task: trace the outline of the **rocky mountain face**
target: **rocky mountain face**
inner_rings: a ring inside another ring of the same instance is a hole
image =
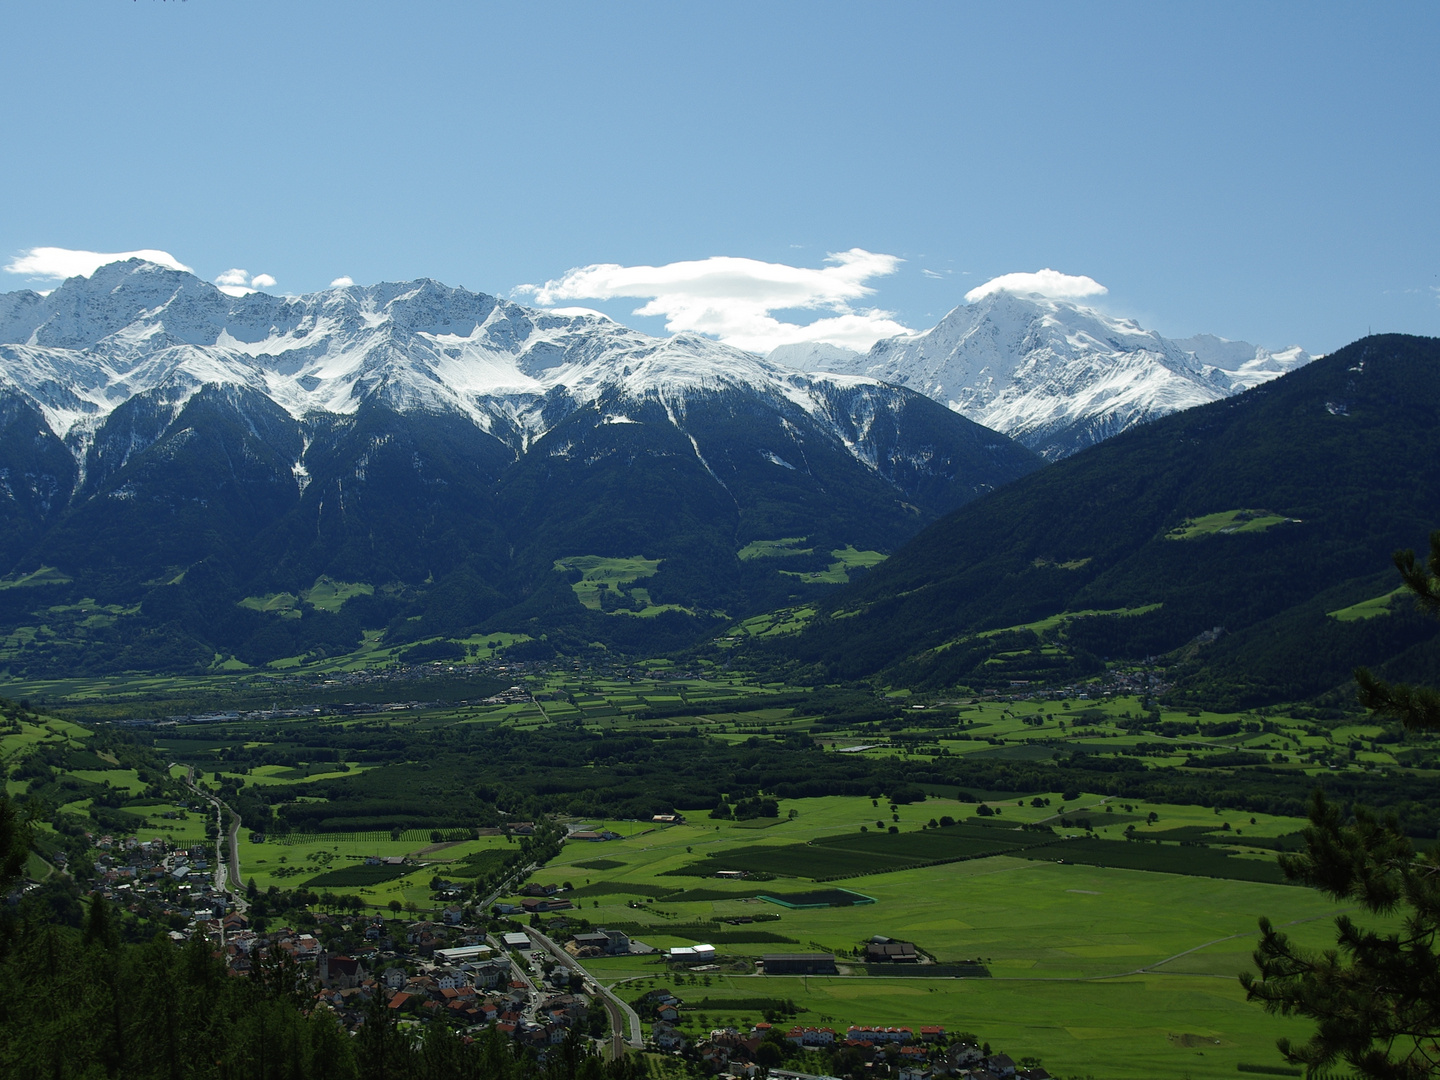
[[[882,340],[866,354],[790,347],[775,359],[797,367],[869,376],[916,390],[979,423],[1005,433],[1053,461],[1150,419],[1227,397],[1303,365],[1313,358],[1297,347],[1274,353],[1250,344],[1204,335],[1181,340],[1170,340],[1129,320],[1120,320],[1068,301],[1000,292],[950,311],[938,325],[924,333]]]
[[[889,551],[933,518],[1040,466],[1035,454],[915,393],[865,376],[798,373],[698,336],[648,337],[600,317],[549,314],[427,280],[334,289],[302,297],[230,296],[188,273],[132,260],[66,282],[47,296],[25,291],[0,297],[0,590],[0,666],[32,670],[78,663],[177,668],[235,656],[247,663],[354,646],[367,629],[397,643],[503,625],[538,638],[540,622],[583,641],[685,640],[715,621],[823,589],[805,573],[826,568],[832,548]],[[623,612],[582,604],[575,558],[643,560],[645,595],[616,588]],[[277,616],[256,598],[302,594],[321,578],[354,584],[354,600],[318,608],[300,601]],[[54,624],[57,610],[82,597],[106,609],[78,640],[19,631]],[[820,563],[739,556],[755,542],[785,539]]]

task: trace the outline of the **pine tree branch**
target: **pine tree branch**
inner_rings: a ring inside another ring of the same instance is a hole
[[[1413,550],[1403,550],[1395,552],[1392,558],[1405,584],[1415,596],[1417,601],[1424,610],[1433,614],[1440,614],[1440,529],[1431,533],[1429,540],[1430,550],[1426,565],[1422,566]]]
[[[1395,717],[1411,730],[1440,730],[1440,693],[1428,687],[1415,687],[1404,684],[1388,684],[1378,679],[1364,667],[1355,669],[1354,676],[1359,687],[1357,695],[1362,706],[1375,712]]]
[[[1440,916],[1440,889],[1436,883],[1437,857],[1428,853],[1418,858],[1393,817],[1382,819],[1360,806],[1347,817],[1317,791],[1311,802],[1305,852],[1282,860],[1288,875],[1340,899],[1356,901],[1366,910],[1380,915],[1404,904],[1409,909],[1396,933],[1360,927],[1347,914],[1336,918],[1337,948],[1319,954],[1299,949],[1266,920],[1260,920],[1261,939],[1253,957],[1259,975],[1248,974],[1240,979],[1248,998],[1272,1013],[1305,1017],[1316,1022],[1314,1034],[1304,1044],[1279,1043],[1284,1058],[1315,1073],[1344,1063],[1366,1080],[1420,1080],[1437,1076],[1433,1058],[1440,1035],[1440,958],[1435,948]]]

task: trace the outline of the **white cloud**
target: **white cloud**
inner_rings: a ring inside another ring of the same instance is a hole
[[[1076,299],[1108,293],[1108,289],[1089,277],[1067,275],[1047,268],[1033,273],[1011,273],[994,278],[966,293],[965,300],[971,304],[997,292],[1008,292],[1025,295],[1038,294],[1054,299]]]
[[[112,253],[104,253],[55,247],[36,247],[15,258],[4,267],[7,272],[37,278],[60,280],[76,276],[89,277],[100,267],[109,263],[133,259],[140,259],[177,270],[191,272],[191,268],[182,264],[167,252],[151,249]]]
[[[866,281],[895,272],[901,259],[857,248],[829,255],[823,268],[799,267],[744,258],[720,256],[655,266],[591,265],[570,270],[559,279],[517,288],[546,307],[565,300],[631,297],[649,300],[634,313],[643,316],[664,316],[668,331],[703,333],[744,349],[763,354],[782,344],[823,341],[863,351],[880,338],[912,332],[883,310],[851,306],[876,292]],[[781,322],[771,312],[789,309],[823,310],[831,314],[808,323]]]
[[[350,287],[354,285],[353,279],[347,275],[343,275],[333,280],[330,284],[330,288],[341,288]]]
[[[595,309],[583,307],[570,306],[568,307],[555,307],[545,309],[548,313],[566,317],[582,317],[586,316],[599,318],[603,320],[613,322],[610,316]]]
[[[276,279],[270,275],[262,273],[251,277],[246,269],[232,268],[217,276],[214,282],[221,292],[233,297],[241,297],[260,288],[273,287],[276,283]]]

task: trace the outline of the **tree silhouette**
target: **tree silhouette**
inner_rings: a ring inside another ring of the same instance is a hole
[[[6,893],[20,877],[26,865],[30,851],[30,833],[27,824],[23,821],[8,796],[0,792],[0,893]]]
[[[109,903],[100,891],[92,892],[84,927],[83,940],[86,945],[97,944],[104,948],[113,949],[119,942],[118,932]]]
[[[1398,718],[1411,730],[1440,729],[1440,691],[1427,687],[1416,687],[1403,684],[1390,685],[1378,679],[1364,667],[1355,671],[1361,703],[1375,712]],[[1414,552],[1409,550],[1396,552],[1394,560],[1405,585],[1419,607],[1430,614],[1440,616],[1440,560],[1440,530],[1430,535],[1430,553],[1426,565],[1422,566]]]
[[[1380,931],[1359,926],[1347,914],[1336,918],[1336,948],[1318,953],[1298,948],[1266,919],[1260,919],[1261,941],[1253,957],[1260,973],[1240,976],[1249,1000],[1261,1002],[1268,1012],[1306,1017],[1316,1022],[1316,1032],[1301,1046],[1282,1038],[1278,1049],[1293,1063],[1305,1065],[1312,1076],[1342,1060],[1365,1080],[1420,1080],[1440,1076],[1440,957],[1436,949],[1440,925],[1440,848],[1417,855],[1393,813],[1383,819],[1357,805],[1347,815],[1316,792],[1311,801],[1304,853],[1279,858],[1286,875],[1374,915],[1398,917],[1398,929]],[[1440,694],[1431,688],[1387,684],[1362,668],[1355,672],[1361,703],[1375,712],[1398,718],[1411,730],[1440,728]],[[1422,567],[1411,550],[1393,556],[1406,587],[1423,609],[1440,616],[1440,531],[1431,535],[1428,565]]]

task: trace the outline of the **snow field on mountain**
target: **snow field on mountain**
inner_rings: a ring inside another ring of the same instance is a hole
[[[1248,344],[1203,334],[1174,342],[1127,319],[1118,319],[1069,301],[999,291],[952,310],[931,331],[879,341],[866,355],[824,348],[777,350],[777,359],[787,363],[867,376],[915,389],[979,423],[1005,433],[1052,458],[1064,455],[1140,422],[1237,393],[1302,365],[1313,358],[1297,346],[1276,353]]]
[[[428,281],[338,288],[302,297],[276,297],[257,292],[234,298],[185,272],[133,260],[104,267],[89,278],[71,278],[47,297],[25,292],[0,296],[0,328],[11,344],[0,344],[0,382],[39,406],[53,432],[82,455],[91,433],[114,408],[140,394],[156,394],[177,415],[194,393],[209,384],[243,386],[269,397],[297,420],[314,413],[351,414],[371,399],[400,411],[459,412],[488,432],[513,428],[523,449],[544,433],[556,419],[550,406],[559,393],[573,410],[605,401],[661,400],[678,424],[694,395],[741,389],[796,406],[820,422],[843,427],[843,419],[833,415],[835,390],[876,386],[876,379],[852,375],[805,375],[695,334],[653,338],[596,315],[548,313]]]

